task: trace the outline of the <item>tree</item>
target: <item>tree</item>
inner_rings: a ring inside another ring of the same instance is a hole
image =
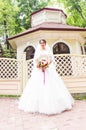
[[[67,21],[68,24],[77,26],[86,27],[86,0],[57,0],[57,2],[62,3],[63,3],[66,10],[68,16]]]
[[[22,30],[18,28],[24,27],[22,28],[27,29],[31,27],[30,18],[31,13],[35,11],[40,9],[41,8],[46,7],[48,3],[50,0],[45,0],[47,1],[41,0],[25,0],[27,1],[23,0],[17,0],[18,4],[18,6],[20,9],[20,10],[17,16],[16,21],[18,26],[19,27],[15,29]]]
[[[32,12],[37,10],[41,8],[46,6],[48,2],[48,0],[45,1],[47,2],[45,2],[42,0],[25,0],[27,1],[23,0],[0,0],[0,37],[3,37],[4,41],[2,42],[7,43],[4,47],[4,51],[3,56],[6,57],[15,57],[15,51],[10,48],[9,48],[7,40],[8,36],[14,35],[23,31],[30,28],[31,27],[30,22],[30,15]],[[7,44],[7,48],[6,46]]]
[[[6,49],[8,48],[4,45],[6,44],[0,44],[0,57],[12,58],[16,58],[16,51],[11,48],[12,49]]]
[[[11,0],[0,0],[0,33],[1,37],[3,34],[5,38],[7,34],[10,35],[16,34],[15,33],[15,28],[17,24],[16,23],[15,17],[17,12],[18,12],[18,7],[17,6],[13,4]]]
[[[41,8],[46,7],[48,3],[51,0],[45,0],[47,1],[41,0],[0,0],[0,27],[1,25],[0,30],[0,35],[2,36],[4,33],[5,37],[8,32],[9,36],[14,35],[23,31],[30,28],[31,26],[30,21],[30,17],[31,13]]]

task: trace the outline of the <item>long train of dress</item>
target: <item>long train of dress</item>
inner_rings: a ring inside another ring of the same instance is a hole
[[[43,71],[35,67],[32,72],[31,78],[29,79],[25,88],[22,95],[19,100],[19,109],[30,112],[37,112],[47,114],[53,114],[60,113],[65,110],[69,110],[71,109],[73,104],[74,104],[74,100],[69,92],[61,78],[57,73],[52,64],[51,66],[46,69],[45,74],[45,84],[44,81],[44,76]]]

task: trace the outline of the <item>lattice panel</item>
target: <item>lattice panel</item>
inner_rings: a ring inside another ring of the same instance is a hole
[[[62,55],[54,55],[56,67],[56,71],[62,76],[86,76],[86,56],[84,55],[79,56],[77,55],[72,55],[68,54],[70,55],[66,54],[64,55],[60,54]],[[0,58],[0,79],[18,79],[22,78],[23,75],[22,74],[23,69],[22,62],[23,61],[19,61],[14,59],[2,58]],[[28,60],[24,63],[27,63],[25,74],[26,74],[26,77],[30,78],[33,67],[33,58],[32,60]]]
[[[60,75],[61,76],[67,76],[72,75],[73,69],[72,71],[71,58],[70,56],[54,56],[56,64],[56,70]]]
[[[55,60],[56,70],[60,75],[61,76],[86,76],[86,56],[82,55],[80,56],[81,55],[77,56],[79,55],[63,54],[65,55],[62,54],[60,55],[54,55]],[[28,60],[27,63],[27,68],[28,78],[30,78],[33,66],[33,60]]]
[[[27,71],[28,75],[27,73],[29,79],[31,77],[31,73],[33,68],[33,60],[27,60]]]
[[[73,55],[72,59],[73,73],[74,76],[82,76],[86,75],[86,56],[80,56],[82,57],[78,56],[74,57]]]
[[[0,60],[0,79],[17,79],[21,78],[22,74],[22,62],[18,62],[18,61],[14,59],[9,59],[3,58],[1,59]]]
[[[82,71],[85,75],[86,73],[86,57],[83,57],[82,60],[82,69],[83,67]]]

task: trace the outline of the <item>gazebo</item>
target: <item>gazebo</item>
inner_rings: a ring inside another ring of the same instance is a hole
[[[31,14],[30,19],[31,17],[31,28],[30,28],[24,32],[16,35],[9,38],[8,39],[9,42],[12,47],[13,48],[17,50],[17,60],[22,60],[23,66],[22,70],[23,72],[23,79],[22,77],[23,87],[24,87],[26,83],[30,76],[32,70],[33,64],[33,59],[36,47],[40,39],[46,39],[47,42],[51,48],[51,49],[53,52],[55,58],[56,64],[56,68],[57,72],[61,75],[63,79],[71,93],[79,93],[86,92],[86,53],[84,45],[85,45],[86,41],[86,28],[77,27],[75,26],[71,26],[66,24],[67,15],[61,9],[47,8],[43,8]]]
[[[67,25],[66,22],[67,15],[61,10],[60,9],[48,8],[43,8],[31,14],[30,19],[31,17],[31,25],[32,27],[24,32],[9,38],[8,39],[9,42],[12,47],[17,50],[17,58],[20,59],[22,58],[23,52],[26,52],[26,58],[27,60],[33,58],[36,47],[36,46],[41,38],[43,38],[47,40],[47,42],[50,46],[53,51],[54,54],[64,54],[68,53],[73,54],[86,54],[84,47],[86,35],[86,28],[82,28],[74,26]]]

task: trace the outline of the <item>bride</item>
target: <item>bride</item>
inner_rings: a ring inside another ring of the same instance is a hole
[[[34,67],[32,72],[31,77],[28,81],[26,86],[24,90],[22,95],[19,100],[19,109],[29,112],[33,113],[36,112],[51,115],[51,114],[55,114],[60,113],[66,110],[70,110],[72,107],[74,103],[74,100],[65,86],[61,78],[57,72],[56,72],[54,64],[54,58],[49,46],[48,45],[44,39],[41,39],[39,42],[38,46],[35,53],[34,60]]]

